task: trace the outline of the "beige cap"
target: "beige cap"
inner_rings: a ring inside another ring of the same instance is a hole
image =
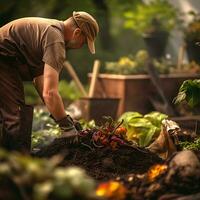
[[[74,10],[73,14],[73,18],[77,25],[86,36],[87,37],[87,41],[88,47],[89,49],[92,54],[95,54],[95,47],[94,42],[97,35],[99,31],[99,27],[96,21],[91,15],[86,12],[81,11],[75,12]]]

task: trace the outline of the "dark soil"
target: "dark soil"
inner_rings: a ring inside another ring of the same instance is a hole
[[[200,181],[199,174],[196,176],[181,177],[178,172],[173,177],[169,183],[166,178],[168,175],[169,170],[166,170],[164,173],[159,176],[152,182],[147,180],[147,173],[142,175],[143,176],[139,176],[136,174],[130,174],[126,176],[122,177],[118,177],[118,181],[122,182],[125,186],[130,191],[126,198],[126,200],[144,200],[142,199],[153,200],[157,199],[160,200],[196,200],[200,199]],[[194,151],[194,152],[198,158],[199,160],[200,158],[200,151]],[[168,165],[171,159],[171,158],[166,161],[163,163]]]
[[[144,173],[153,165],[157,163],[161,163],[162,161],[158,156],[144,149],[137,148],[126,146],[122,146],[115,150],[108,147],[98,148],[93,148],[91,149],[81,144],[78,146],[72,146],[66,145],[64,140],[60,140],[42,149],[34,155],[41,157],[50,157],[56,154],[61,154],[65,157],[61,163],[61,166],[72,166],[74,165],[79,166],[85,169],[87,173],[95,179],[99,181],[103,181],[118,177],[119,176],[124,176],[131,173]]]

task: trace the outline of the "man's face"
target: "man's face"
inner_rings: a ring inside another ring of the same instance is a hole
[[[65,45],[67,49],[78,49],[82,47],[86,42],[87,41],[85,35],[81,32],[76,32],[76,29],[75,31],[72,38],[67,42],[66,43]]]

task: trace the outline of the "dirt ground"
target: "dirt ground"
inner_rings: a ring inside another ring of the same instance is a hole
[[[143,173],[147,171],[151,166],[157,163],[162,163],[162,160],[156,155],[152,153],[147,150],[138,148],[134,148],[123,146],[113,151],[110,147],[89,149],[88,147],[82,145],[75,147],[67,147],[63,141],[56,144],[51,145],[43,149],[35,155],[41,157],[50,157],[58,153],[63,155],[64,159],[61,165],[64,166],[72,166],[74,165],[79,166],[85,169],[87,173],[95,179],[99,181],[103,181],[120,176],[124,176],[131,173]]]

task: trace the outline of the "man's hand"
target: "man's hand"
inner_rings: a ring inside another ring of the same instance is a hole
[[[74,122],[70,116],[68,115],[62,119],[58,121],[55,122],[58,123],[62,133],[60,137],[57,139],[64,139],[62,138],[66,139],[66,144],[78,144],[79,142],[79,138],[78,131],[75,126]]]

